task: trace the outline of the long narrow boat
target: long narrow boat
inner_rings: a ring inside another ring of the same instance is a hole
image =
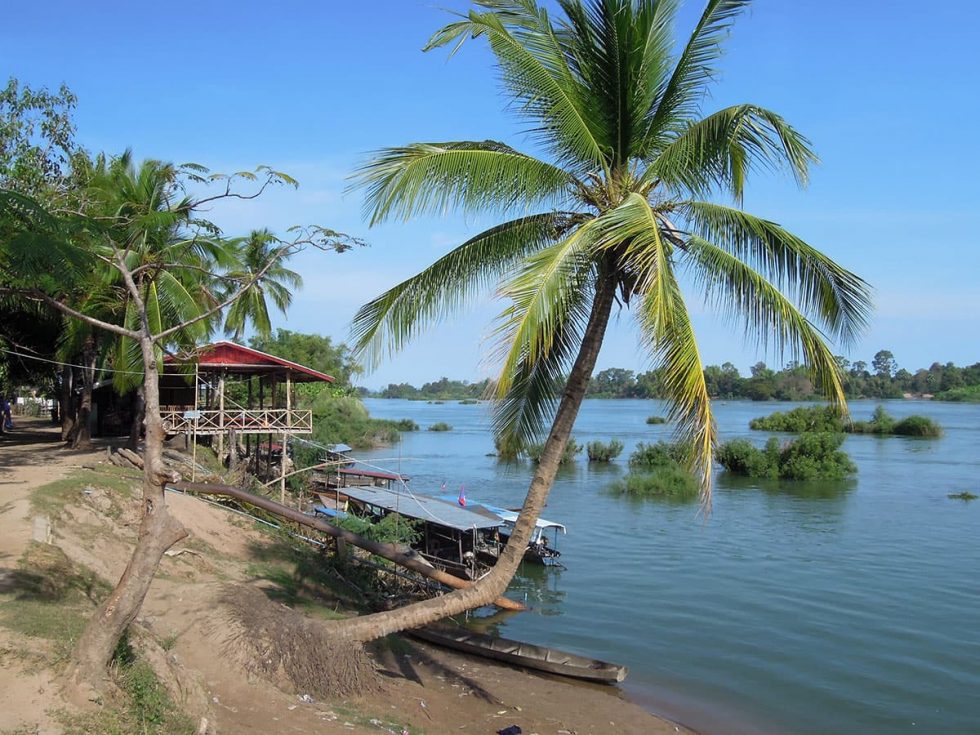
[[[610,684],[623,681],[628,673],[627,667],[584,657],[554,649],[509,639],[493,637],[473,632],[460,627],[430,626],[409,631],[410,635],[435,644],[514,665],[584,680]]]

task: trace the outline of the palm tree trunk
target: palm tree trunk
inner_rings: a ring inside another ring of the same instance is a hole
[[[137,451],[142,432],[142,428],[145,412],[145,403],[143,397],[144,389],[140,387],[133,392],[133,397],[131,406],[132,414],[130,432],[126,447],[132,451]]]
[[[61,441],[67,442],[74,426],[73,385],[74,372],[72,366],[66,365],[62,369],[62,375],[60,399],[59,405],[61,423],[62,427],[61,432]]]
[[[615,281],[603,277],[598,285],[588,323],[579,352],[574,363],[552,426],[513,532],[492,571],[471,587],[395,610],[330,623],[333,633],[348,640],[365,642],[396,632],[426,625],[448,616],[490,604],[504,593],[520,563],[558,471],[562,454],[569,438],[602,344],[615,293]]]
[[[71,445],[73,449],[85,448],[91,446],[91,432],[90,421],[92,410],[92,405],[97,354],[95,340],[91,335],[85,339],[83,350],[83,387],[76,425]]]
[[[187,531],[177,519],[169,513],[165,500],[164,484],[173,479],[168,475],[163,460],[164,429],[160,413],[158,376],[153,341],[144,334],[140,341],[144,360],[144,394],[146,417],[146,433],[143,456],[143,513],[137,543],[132,557],[115,588],[90,619],[74,650],[72,677],[76,683],[100,687],[118,641],[139,611],[165,551],[187,535]]]

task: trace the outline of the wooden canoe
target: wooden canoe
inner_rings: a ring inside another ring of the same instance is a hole
[[[432,643],[475,655],[522,667],[579,679],[610,684],[623,681],[628,673],[627,667],[584,657],[554,649],[509,639],[490,636],[470,631],[460,627],[430,626],[409,631],[410,635]]]

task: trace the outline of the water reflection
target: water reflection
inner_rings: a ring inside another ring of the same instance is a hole
[[[751,478],[725,472],[717,474],[716,485],[719,489],[734,491],[759,490],[769,494],[786,495],[803,499],[823,500],[840,499],[855,490],[859,484],[855,478],[839,479],[809,480],[781,480],[765,478]]]

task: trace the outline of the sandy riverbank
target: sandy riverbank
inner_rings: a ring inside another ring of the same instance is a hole
[[[408,640],[372,651],[372,658],[380,674],[380,690],[364,696],[332,701],[303,701],[300,693],[249,674],[229,652],[218,601],[227,584],[269,586],[254,567],[270,540],[236,516],[189,497],[174,496],[169,502],[192,534],[174,549],[187,551],[165,559],[137,623],[146,640],[167,641],[157,652],[180,705],[211,733],[368,733],[408,731],[433,735],[456,733],[492,733],[515,724],[526,734],[684,733],[689,730],[652,715],[624,697],[619,689],[588,685],[530,673]],[[127,561],[138,520],[136,499],[115,497],[109,488],[120,481],[120,472],[103,461],[104,447],[80,454],[62,449],[54,428],[39,421],[23,420],[16,433],[0,438],[0,732],[63,733],[56,711],[68,706],[59,693],[56,642],[29,637],[3,626],[4,607],[24,595],[18,584],[25,571],[22,560],[30,544],[53,544],[71,560],[114,583]],[[83,472],[90,492],[78,488],[72,502],[50,517],[31,508],[30,495],[38,486]],[[113,478],[101,488],[98,477]]]

